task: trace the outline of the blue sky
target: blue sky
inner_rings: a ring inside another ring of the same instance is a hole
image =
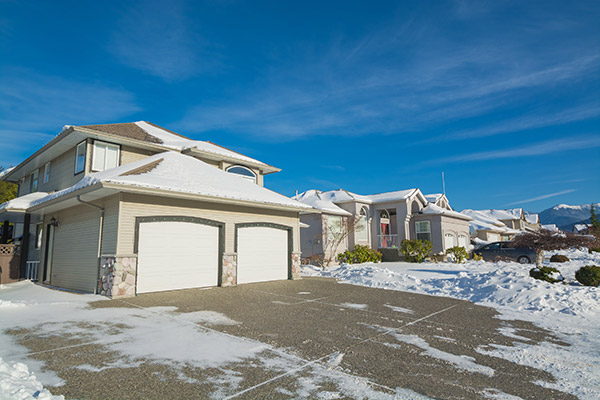
[[[330,2],[146,1],[52,1],[30,2],[0,0],[0,165],[17,164],[59,132],[64,124],[90,124],[147,120],[196,139],[213,141],[283,169],[266,178],[266,186],[287,195],[313,188],[324,190],[342,188],[364,194],[418,187],[426,193],[441,192],[441,172],[445,171],[447,195],[455,209],[523,207],[536,212],[558,203],[580,204],[600,201],[600,3],[596,1],[498,1]]]

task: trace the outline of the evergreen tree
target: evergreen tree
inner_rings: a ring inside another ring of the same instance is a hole
[[[600,229],[600,220],[599,220],[597,215],[595,212],[594,208],[594,204],[592,202],[590,211],[591,215],[591,222],[592,228],[596,229]]]
[[[0,204],[1,204],[10,200],[17,197],[17,190],[18,186],[13,183],[4,181],[0,177]],[[6,167],[0,166],[0,174]]]

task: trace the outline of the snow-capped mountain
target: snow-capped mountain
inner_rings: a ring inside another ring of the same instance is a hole
[[[540,219],[542,224],[555,224],[562,230],[571,231],[574,224],[581,223],[590,223],[590,210],[591,206],[590,204],[578,205],[573,206],[564,204],[560,204],[545,210],[539,213]],[[596,213],[600,215],[600,203],[595,203],[594,206]]]

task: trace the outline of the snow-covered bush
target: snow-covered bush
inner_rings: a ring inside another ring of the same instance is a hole
[[[550,261],[550,262],[554,262],[561,263],[570,261],[568,257],[564,255],[559,254],[555,254],[551,256]]]
[[[414,262],[419,263],[423,262],[427,258],[430,253],[432,249],[432,243],[427,240],[422,241],[417,239],[409,240],[406,239],[401,242],[400,252],[404,255],[407,262]]]
[[[575,276],[577,281],[586,286],[591,286],[598,287],[600,283],[600,266],[591,265],[589,266],[585,266],[576,271]]]
[[[564,279],[558,269],[551,267],[547,267],[546,266],[539,268],[532,268],[529,273],[531,277],[552,283],[562,282]]]
[[[354,264],[358,264],[370,262],[380,262],[382,259],[382,255],[379,251],[371,249],[368,246],[356,245],[352,251],[348,250],[342,253],[338,254],[337,258],[338,262],[343,263]]]
[[[446,253],[451,256],[451,257],[455,263],[464,263],[468,258],[468,254],[465,248],[461,246],[455,246],[446,250]]]
[[[324,266],[324,255],[322,254],[314,254],[314,255],[303,258],[302,257],[301,263],[304,265],[312,265],[317,266],[323,268]]]

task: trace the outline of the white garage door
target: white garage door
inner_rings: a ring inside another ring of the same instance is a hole
[[[456,246],[456,236],[452,233],[445,233],[445,249],[448,249]]]
[[[142,293],[200,287],[216,286],[218,282],[219,238],[219,227],[196,223],[173,221],[161,221],[159,222],[143,222],[139,224],[137,293]]]
[[[463,234],[459,234],[458,241],[458,246],[461,246],[465,248],[466,249],[468,249],[469,241],[467,236]]]
[[[265,227],[241,227],[238,231],[237,243],[238,263],[237,283],[246,283],[288,279],[288,260],[289,256],[288,247],[288,230]]]

